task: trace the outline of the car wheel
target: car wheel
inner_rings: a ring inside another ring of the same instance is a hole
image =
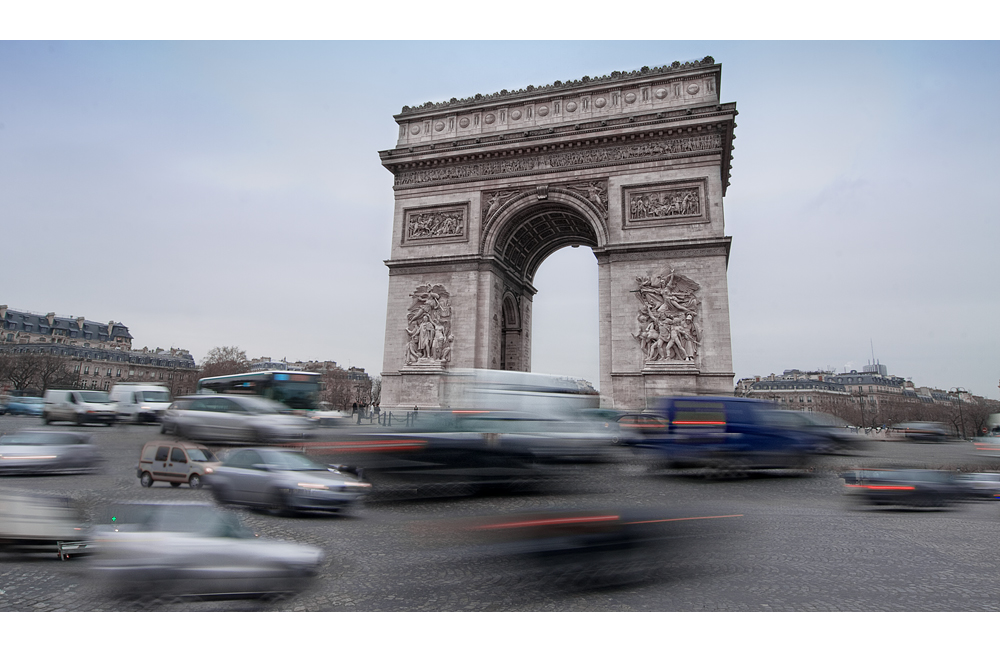
[[[267,513],[273,516],[280,516],[288,513],[288,509],[286,496],[281,492],[277,490],[273,490],[269,495],[265,509]]]
[[[140,483],[143,488],[148,488],[152,486],[154,482],[150,473],[145,471],[140,478]]]
[[[43,412],[42,417],[44,425],[48,425],[52,422],[51,421],[47,412]]]
[[[217,503],[224,504],[232,502],[228,499],[227,492],[222,487],[218,486],[213,483],[211,486],[211,493],[213,498]]]
[[[202,486],[202,481],[199,475],[193,474],[189,480],[189,484],[190,488],[195,489],[200,489]]]
[[[76,417],[75,421],[77,426],[83,426],[85,423],[83,416],[78,414]]]

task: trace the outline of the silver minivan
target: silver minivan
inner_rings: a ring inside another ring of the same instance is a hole
[[[56,421],[70,421],[80,425],[96,422],[109,426],[116,422],[117,414],[116,406],[111,400],[107,392],[94,390],[61,390],[51,389],[45,391],[42,418],[46,424]]]
[[[305,439],[314,425],[304,417],[289,414],[289,408],[283,404],[255,396],[240,395],[201,394],[177,398],[164,416],[162,432],[193,441],[209,443],[214,442],[285,442]]]

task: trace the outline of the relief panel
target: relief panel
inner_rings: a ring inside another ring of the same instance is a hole
[[[710,221],[706,203],[707,178],[703,178],[666,183],[622,187],[622,225],[624,229],[658,226],[701,223],[706,223]]]
[[[469,203],[455,205],[427,207],[408,209],[404,211],[403,235],[401,244],[405,246],[432,244],[444,244],[452,242],[468,242],[468,225]]]

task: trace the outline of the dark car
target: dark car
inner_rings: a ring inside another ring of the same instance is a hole
[[[668,420],[661,416],[645,413],[627,413],[618,417],[617,421],[621,435],[622,440],[627,441],[631,439],[661,436],[668,432],[670,424]]]
[[[871,446],[870,441],[850,428],[846,422],[830,414],[790,410],[777,410],[769,417],[780,423],[787,429],[800,431],[814,437],[817,445],[816,452],[822,454],[844,454],[863,451]]]
[[[42,416],[43,408],[43,399],[39,397],[11,397],[7,405],[7,412],[12,415]]]
[[[960,482],[956,475],[948,471],[913,469],[856,469],[841,474],[849,494],[860,500],[876,505],[892,505],[918,507],[941,507],[974,497],[974,492],[970,487]]]
[[[632,436],[627,442],[657,462],[676,468],[702,468],[711,473],[736,474],[752,470],[791,469],[805,469],[819,445],[819,439],[814,435],[792,426],[778,415],[773,403],[752,399],[719,396],[665,397],[656,402],[652,412],[670,425],[658,434]]]
[[[934,422],[909,422],[896,425],[894,429],[901,433],[906,439],[915,442],[944,442],[953,438],[952,432],[945,424]]]

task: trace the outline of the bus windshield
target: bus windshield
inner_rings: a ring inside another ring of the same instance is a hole
[[[320,374],[309,372],[264,371],[263,372],[204,378],[198,381],[198,393],[211,392],[215,393],[251,395],[272,400],[283,404],[292,410],[313,410],[318,409],[320,385]]]

